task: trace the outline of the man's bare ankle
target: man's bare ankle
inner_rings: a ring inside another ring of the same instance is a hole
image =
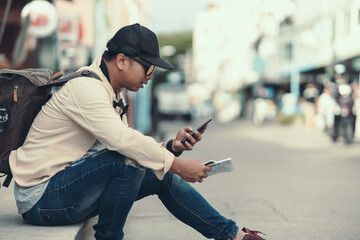
[[[242,240],[243,236],[244,236],[245,232],[243,232],[243,231],[239,229],[236,236],[233,240]]]

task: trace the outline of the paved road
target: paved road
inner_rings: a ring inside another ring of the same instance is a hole
[[[214,207],[224,215],[236,221],[240,227],[244,226],[265,232],[268,240],[360,240],[360,140],[349,146],[341,142],[333,144],[325,134],[316,130],[306,131],[301,124],[296,127],[271,125],[256,128],[248,123],[240,121],[226,124],[220,124],[213,121],[204,135],[203,139],[192,152],[183,154],[184,157],[195,157],[204,162],[210,159],[220,160],[231,156],[234,162],[235,172],[208,177],[202,184],[197,183],[193,186],[203,194]],[[162,239],[182,240],[189,239],[206,239],[191,228],[181,223],[168,213],[156,197],[152,196],[137,202],[131,211],[125,230],[127,239],[145,239],[149,240]],[[177,131],[184,123],[178,122],[162,123],[162,128],[167,137],[174,137]],[[194,127],[198,123],[192,123]]]

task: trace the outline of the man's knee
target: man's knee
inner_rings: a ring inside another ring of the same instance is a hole
[[[128,177],[134,181],[134,184],[140,185],[144,177],[146,172],[146,168],[136,163],[134,163],[130,160],[129,159],[125,159],[125,165],[127,169],[128,175]]]
[[[145,170],[145,167],[144,167],[140,165],[135,161],[128,158],[125,158],[125,163],[127,166],[131,166],[135,168],[137,168],[141,170]]]

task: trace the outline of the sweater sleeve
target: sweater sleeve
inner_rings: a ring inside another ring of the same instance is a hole
[[[107,149],[116,151],[129,158],[136,160],[140,165],[152,169],[159,179],[162,179],[164,175],[170,168],[174,159],[174,155],[156,142],[152,137],[146,136],[138,131],[131,128],[121,120],[120,116],[115,111],[112,105],[112,100],[111,93],[104,87],[102,82],[94,79],[82,78],[72,82],[68,85],[69,96],[65,105],[64,113],[71,119],[100,141]]]

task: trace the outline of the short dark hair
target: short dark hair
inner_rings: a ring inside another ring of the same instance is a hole
[[[106,61],[110,61],[116,57],[117,55],[118,54],[107,50],[105,50],[102,55],[102,56]]]
[[[102,55],[103,59],[107,61],[110,61],[114,59],[119,53],[116,54],[116,53],[106,50],[105,50]],[[131,63],[131,66],[134,61],[130,56],[129,60],[130,58],[130,65]]]

